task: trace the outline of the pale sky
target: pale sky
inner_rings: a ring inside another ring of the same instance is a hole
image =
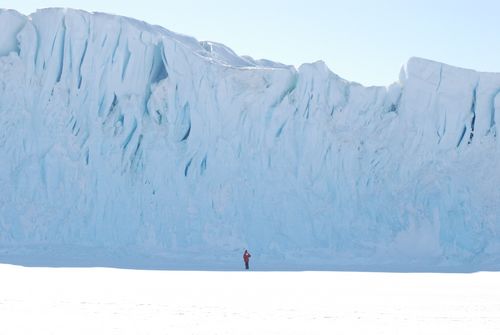
[[[139,0],[0,0],[0,7],[15,9],[25,14],[30,14],[38,8],[53,7],[67,7],[118,14],[160,25],[170,30],[195,37],[199,40],[208,40],[223,43],[239,54],[268,59],[297,66],[303,63],[324,60],[331,70],[346,79],[368,85],[387,85],[397,80],[401,66],[412,56],[424,57],[457,66],[492,72],[500,72],[500,1],[492,0],[330,0],[257,0],[249,1],[227,0],[212,1],[206,0]]]

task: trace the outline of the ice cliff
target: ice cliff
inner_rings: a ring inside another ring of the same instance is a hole
[[[68,253],[79,247],[90,260],[95,250],[123,251],[156,257],[182,255],[210,262],[234,256],[240,263],[242,248],[247,247],[261,260],[329,266],[370,264],[486,266],[500,261],[500,150],[496,134],[496,113],[500,113],[500,74],[475,72],[417,58],[410,59],[401,72],[399,81],[388,87],[365,87],[338,77],[321,62],[294,67],[237,55],[224,45],[197,40],[128,18],[73,10],[46,9],[27,16],[8,10],[0,11],[0,251],[5,262],[12,255],[22,253],[27,257],[52,249]]]

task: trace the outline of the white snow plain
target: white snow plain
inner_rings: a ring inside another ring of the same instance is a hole
[[[0,264],[0,298],[0,334],[264,334],[498,334],[500,329],[500,272],[484,272],[468,274],[408,273],[331,272],[245,272],[153,271],[100,268],[29,268]]]

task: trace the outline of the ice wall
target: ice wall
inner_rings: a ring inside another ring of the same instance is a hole
[[[263,259],[317,264],[470,265],[492,264],[500,259],[500,192],[499,151],[496,135],[496,114],[500,109],[500,74],[480,73],[416,58],[411,59],[401,73],[400,81],[388,87],[365,87],[339,78],[321,62],[302,65],[299,69],[270,61],[241,57],[222,44],[203,42],[128,18],[63,9],[45,9],[26,17],[13,11],[0,11],[0,251],[6,254],[29,248],[86,248],[91,255],[93,250],[125,250],[150,255],[210,255],[214,258],[237,254],[246,246]]]

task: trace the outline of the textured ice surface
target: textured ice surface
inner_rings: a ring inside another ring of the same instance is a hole
[[[72,10],[46,9],[26,17],[13,11],[0,11],[0,243],[4,261],[14,254],[33,255],[55,254],[47,250],[63,250],[64,256],[73,252],[88,260],[102,251],[153,256],[180,256],[205,265],[229,257],[239,257],[244,246],[263,260],[329,265],[453,265],[469,267],[491,265],[500,259],[500,195],[499,150],[496,134],[496,113],[500,111],[500,74],[480,73],[417,58],[410,59],[397,82],[388,87],[365,87],[338,77],[321,62],[294,67],[268,61],[239,56],[222,44],[203,42],[128,18]]]

